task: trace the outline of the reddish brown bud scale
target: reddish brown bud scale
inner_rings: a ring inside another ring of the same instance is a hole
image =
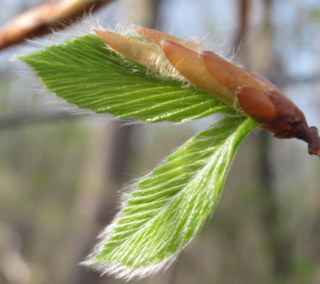
[[[238,90],[239,86],[253,87],[259,90],[263,90],[264,91],[268,89],[263,83],[259,81],[248,72],[245,70],[226,60],[220,56],[210,51],[201,51],[200,55],[206,67],[212,76],[232,92],[234,93]]]
[[[241,107],[245,113],[253,119],[263,124],[267,123],[269,127],[271,125],[271,121],[277,116],[277,112],[268,95],[266,92],[253,87],[239,87],[235,92]]]
[[[161,40],[161,46],[168,60],[180,74],[184,76],[188,80],[199,87],[218,99],[233,108],[237,110],[241,110],[238,104],[237,98],[233,92],[229,90],[226,86],[222,84],[209,73],[202,59],[197,52],[190,49],[175,42],[170,41],[166,40]]]

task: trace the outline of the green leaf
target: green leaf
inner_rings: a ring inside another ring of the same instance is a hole
[[[74,104],[80,108],[90,109],[97,113],[109,113],[119,118],[136,118],[150,123],[164,121],[181,122],[199,118],[220,112],[236,115],[235,111],[195,86],[184,87],[182,82],[168,77],[164,78],[142,66],[123,57],[111,50],[95,35],[86,35],[76,38],[72,41],[65,41],[58,45],[48,47],[20,58],[30,66],[48,90],[70,103]]]
[[[259,125],[255,120],[248,119],[197,87],[170,77],[165,77],[125,58],[110,49],[95,35],[86,35],[39,51],[20,58],[30,66],[49,91],[80,108],[90,109],[97,113],[109,113],[119,118],[134,118],[153,123],[163,121],[181,122],[199,118],[220,112],[232,115],[218,122],[189,140],[181,149],[168,157],[166,163],[155,169],[152,174],[138,183],[135,189],[123,203],[123,209],[114,221],[102,234],[100,243],[85,263],[103,272],[125,278],[142,277],[149,275],[170,264],[181,251],[187,245],[198,235],[208,215],[213,213],[221,193],[228,172],[235,154],[240,144],[249,132]]]
[[[118,277],[123,277],[129,279],[133,277],[143,277],[153,273],[163,267],[167,266],[174,260],[178,253],[198,235],[208,215],[213,213],[221,193],[228,172],[237,149],[243,140],[259,123],[251,119],[235,118],[225,118],[192,138],[179,150],[168,157],[166,163],[155,169],[150,176],[138,183],[138,187],[127,200],[122,211],[122,216],[114,221],[101,236],[102,241],[95,251],[85,263],[105,273],[114,274]]]

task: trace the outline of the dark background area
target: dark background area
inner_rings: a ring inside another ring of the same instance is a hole
[[[20,47],[12,46],[0,51],[0,284],[102,284],[125,283],[120,280],[98,274],[78,265],[88,254],[98,234],[110,221],[116,212],[121,190],[127,182],[146,174],[178,146],[217,118],[211,117],[184,124],[162,123],[153,125],[137,124],[126,126],[120,121],[104,118],[96,118],[63,115],[50,111],[50,105],[44,105],[39,95],[24,81],[17,76],[14,67],[8,60]],[[277,140],[265,131],[257,131],[249,136],[241,146],[227,180],[221,199],[213,216],[208,221],[195,243],[165,272],[143,280],[138,283],[166,284],[223,283],[233,284],[294,283],[320,283],[320,159],[308,155],[306,143],[296,140]],[[238,62],[270,79],[304,111],[310,124],[320,127],[320,0],[314,0],[122,0],[115,0],[97,11],[97,15],[114,26],[122,22],[131,22],[168,32],[185,39],[195,36],[200,39],[206,37],[214,51],[238,53]],[[21,13],[48,1],[32,0],[0,0],[0,24],[4,24]]]

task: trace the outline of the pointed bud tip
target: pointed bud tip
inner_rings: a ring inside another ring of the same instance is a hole
[[[243,86],[239,86],[237,90],[235,92],[236,95],[240,94],[243,90],[245,88]]]
[[[199,54],[201,57],[205,57],[209,55],[210,51],[206,50],[201,50],[199,53]]]
[[[103,32],[102,30],[97,29],[93,28],[92,30],[97,34]]]
[[[111,33],[111,32],[105,30],[101,30],[93,28],[92,30],[93,30],[98,37],[104,41],[105,41],[105,36]]]
[[[143,30],[144,28],[140,26],[133,24],[132,23],[131,27],[138,32]]]
[[[166,53],[171,51],[170,50],[179,48],[180,44],[167,40],[161,40],[160,43],[162,49],[165,53],[167,57],[168,54]]]
[[[161,40],[160,44],[161,42],[161,46],[169,45],[173,43],[173,42],[166,40]]]

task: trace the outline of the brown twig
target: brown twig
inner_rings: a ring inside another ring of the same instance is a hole
[[[23,13],[4,26],[0,31],[0,50],[24,41],[25,40],[37,36],[41,36],[51,32],[52,29],[58,29],[63,28],[79,17],[90,11],[95,11],[104,5],[112,1],[113,0],[100,0],[96,1],[92,0],[62,0],[60,1],[50,2]]]

